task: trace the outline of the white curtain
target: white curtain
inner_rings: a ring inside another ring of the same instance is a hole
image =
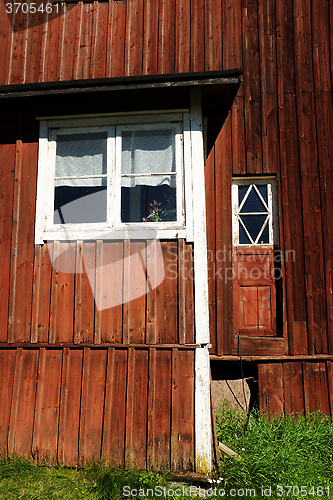
[[[175,172],[175,158],[174,131],[171,129],[157,130],[146,130],[124,131],[122,135],[122,147],[121,170],[122,178],[121,183],[122,187],[131,187],[139,185],[148,185],[152,186],[165,185],[172,187],[176,187],[176,176],[169,173]],[[143,174],[160,174],[158,175],[145,175]],[[135,176],[122,176],[127,175],[135,174]]]
[[[55,186],[76,186],[74,187],[85,186],[91,187],[98,186],[106,186],[106,177],[97,177],[85,179],[76,179],[77,176],[95,175],[99,176],[107,173],[107,133],[100,132],[98,133],[89,133],[61,135],[57,135],[55,179]],[[69,179],[57,179],[57,177],[72,177]]]

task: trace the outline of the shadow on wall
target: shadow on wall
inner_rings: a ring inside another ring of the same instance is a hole
[[[214,411],[219,410],[223,400],[227,401],[232,407],[239,410],[244,409],[248,411],[254,407],[258,407],[258,374],[257,365],[252,363],[243,363],[243,365],[234,362],[216,361],[211,361],[212,389],[212,403]]]

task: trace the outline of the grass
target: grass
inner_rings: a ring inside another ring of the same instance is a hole
[[[225,404],[217,415],[217,429],[218,439],[240,455],[243,459],[237,460],[225,456],[219,468],[219,472],[224,478],[224,484],[228,487],[250,487],[260,491],[262,487],[271,487],[272,495],[293,498],[313,498],[325,497],[328,492],[333,499],[333,424],[330,418],[319,413],[310,414],[306,416],[277,416],[270,419],[257,411],[249,415],[245,412],[236,412]],[[292,488],[277,489],[277,485],[285,486],[292,486]]]
[[[295,500],[306,499],[315,500],[333,498],[333,424],[331,419],[318,413],[306,416],[277,417],[270,419],[257,412],[250,414],[235,411],[223,404],[217,418],[218,439],[243,457],[239,461],[225,455],[212,475],[211,484],[206,486],[206,498],[262,498]],[[171,484],[165,473],[160,472],[127,470],[109,467],[98,462],[80,469],[74,469],[57,466],[38,466],[26,460],[16,457],[0,460],[0,499],[47,500],[75,500],[79,499],[96,500],[118,500],[128,498],[144,499],[146,490],[150,490],[149,498],[186,500],[190,498],[189,494],[175,494],[175,489],[183,487],[178,484]],[[123,493],[131,490],[136,494],[124,496]],[[205,491],[201,484],[201,499]],[[152,495],[158,486],[158,495]],[[224,489],[225,496],[218,495]],[[207,487],[211,488],[209,497],[207,491]],[[163,494],[164,487],[167,494]]]

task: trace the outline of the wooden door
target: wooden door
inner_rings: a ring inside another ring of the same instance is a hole
[[[274,179],[237,179],[233,185],[233,318],[233,331],[236,345],[238,336],[254,338],[273,337],[277,337],[276,318],[276,284],[274,276],[274,254],[276,223],[274,219]]]
[[[240,335],[253,336],[269,336],[276,335],[276,289],[274,277],[274,259],[273,248],[249,247],[251,248],[238,248],[235,250],[234,259],[235,270],[234,275],[234,331]]]

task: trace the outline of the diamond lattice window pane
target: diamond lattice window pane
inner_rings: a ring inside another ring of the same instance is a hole
[[[267,212],[267,210],[259,196],[254,187],[252,187],[247,197],[241,210],[241,213],[266,212]]]
[[[239,223],[239,243],[247,245],[252,243],[245,231],[241,223]]]
[[[266,204],[268,205],[268,199],[267,188],[267,184],[263,185],[259,185],[261,184],[257,185],[256,186]]]
[[[244,224],[254,243],[257,238],[266,220],[266,224],[267,222],[267,216],[265,215],[242,215],[240,218]]]
[[[62,135],[58,133],[57,137],[56,158],[55,177],[72,177],[69,179],[56,179],[55,186],[102,186],[104,178],[100,177],[87,179],[78,179],[74,177],[90,176],[93,175],[101,176],[106,174],[107,168],[107,132],[100,132],[98,133],[87,133]]]
[[[238,206],[240,206],[244,198],[244,197],[248,190],[250,186],[246,185],[239,185],[238,188]]]

